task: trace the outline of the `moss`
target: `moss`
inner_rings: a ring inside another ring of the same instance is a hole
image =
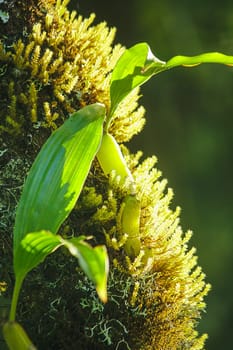
[[[122,144],[122,151],[135,182],[135,198],[140,203],[139,222],[139,250],[134,256],[127,254],[126,244],[128,239],[122,220],[126,196],[130,194],[129,183],[122,184],[114,172],[108,177],[104,175],[97,161],[94,162],[76,207],[60,229],[62,236],[85,234],[92,237],[91,244],[107,244],[111,265],[108,290],[109,301],[105,306],[99,301],[93,286],[77,267],[77,262],[62,251],[55,253],[29,275],[24,285],[18,311],[18,317],[39,349],[99,349],[138,350],[203,349],[206,336],[198,336],[196,329],[197,321],[205,307],[204,298],[210,287],[205,282],[205,276],[198,264],[194,249],[187,246],[192,233],[183,233],[179,219],[180,209],[171,210],[172,190],[167,188],[167,182],[156,167],[156,157],[141,160],[142,153],[133,154]],[[124,50],[120,45],[112,46],[116,29],[109,29],[105,23],[93,24],[94,14],[85,19],[67,10],[67,1],[41,1],[37,3],[30,0],[27,5],[21,2],[18,10],[28,21],[24,31],[16,35],[13,30],[8,37],[2,39],[0,49],[0,98],[1,102],[0,121],[0,170],[1,222],[0,226],[2,266],[0,281],[5,281],[8,287],[5,296],[11,295],[13,281],[12,266],[12,234],[16,207],[26,175],[38,151],[52,130],[58,127],[71,112],[93,102],[102,102],[109,108],[109,83],[112,69],[117,59]],[[138,104],[140,93],[136,88],[115,112],[109,131],[121,143],[126,142],[142,129],[144,122],[144,108]]]
[[[59,2],[54,6],[48,6],[44,9],[45,15],[41,16],[39,21],[32,25],[32,31],[19,38],[10,48],[2,41],[0,47],[0,62],[2,67],[1,92],[0,96],[5,108],[0,112],[1,130],[13,134],[23,134],[33,127],[43,126],[54,129],[71,113],[87,104],[95,102],[102,102],[109,108],[109,74],[123,50],[120,46],[111,47],[115,32],[115,28],[109,29],[104,22],[91,27],[95,17],[94,13],[84,20],[81,16],[77,17],[75,12],[68,13],[64,2]],[[133,93],[133,97],[129,103],[128,113],[119,112],[116,117],[127,120],[128,114],[137,108],[137,94]],[[135,112],[138,121],[136,127],[139,131],[143,124],[143,111],[142,107]],[[117,135],[123,132],[118,129]]]

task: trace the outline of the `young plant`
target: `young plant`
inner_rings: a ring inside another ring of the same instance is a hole
[[[93,160],[101,142],[105,109],[103,105],[95,104],[86,107],[75,113],[58,129],[51,135],[40,151],[28,175],[17,210],[14,232],[14,247],[13,251],[15,282],[9,320],[4,327],[4,335],[10,349],[28,349],[29,341],[20,325],[15,322],[16,309],[20,290],[27,273],[44,260],[46,256],[62,246],[66,247],[71,254],[77,258],[82,269],[94,283],[98,294],[102,301],[106,302],[107,298],[106,288],[108,269],[108,260],[105,246],[98,246],[93,248],[85,242],[85,237],[65,239],[56,233],[73,208],[81,191]]]
[[[166,62],[161,60],[154,56],[148,44],[146,43],[139,43],[126,50],[119,59],[112,73],[111,79],[110,90],[111,106],[109,114],[107,115],[103,138],[97,157],[102,168],[105,174],[109,174],[114,170],[121,177],[123,184],[126,178],[131,182],[131,191],[130,196],[127,196],[123,204],[124,208],[123,215],[123,231],[129,235],[129,240],[125,246],[129,256],[135,256],[134,251],[140,252],[140,244],[138,238],[139,223],[138,222],[140,215],[139,205],[136,196],[133,178],[127,166],[119,146],[113,136],[108,133],[108,129],[111,123],[114,112],[122,101],[136,88],[142,85],[152,77],[162,72],[179,66],[188,67],[194,67],[203,63],[214,63],[223,64],[229,66],[233,66],[233,56],[226,55],[221,53],[215,52],[204,53],[196,56],[174,56]]]

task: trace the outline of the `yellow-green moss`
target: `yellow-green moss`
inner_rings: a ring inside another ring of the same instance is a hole
[[[6,290],[7,286],[6,282],[2,281],[0,281],[0,297],[2,292],[3,294]]]
[[[57,1],[55,5],[47,6],[45,15],[32,26],[32,31],[15,42],[10,48],[1,41],[0,46],[0,63],[2,67],[1,72],[0,96],[4,106],[0,114],[0,130],[13,134],[23,133],[30,128],[33,123],[35,127],[42,126],[54,129],[72,112],[94,102],[102,102],[109,109],[109,85],[110,73],[123,50],[120,45],[112,46],[115,33],[115,28],[109,29],[105,22],[96,25],[92,25],[96,15],[91,14],[89,18],[83,19],[81,15],[77,17],[75,11],[70,13],[66,8],[66,2]],[[129,138],[142,127],[144,111],[142,107],[134,113],[138,121],[136,126],[128,125],[123,132],[118,129],[117,133],[120,142],[128,127],[130,133]],[[137,107],[137,91],[129,102],[128,113],[119,112],[116,117],[124,120],[123,124],[127,123],[128,114],[132,113]]]
[[[162,174],[154,166],[156,162],[156,157],[149,158],[139,164],[141,152],[134,156],[124,148],[124,152],[136,184],[137,197],[141,204],[140,229],[141,250],[137,257],[133,259],[126,255],[124,247],[125,241],[121,231],[121,225],[119,217],[121,204],[125,195],[125,190],[120,191],[119,187],[114,182],[114,175],[109,185],[106,199],[93,215],[88,218],[88,228],[94,231],[96,220],[106,236],[106,241],[111,253],[110,257],[115,268],[123,274],[120,276],[131,276],[134,287],[130,290],[127,300],[132,307],[146,314],[145,319],[132,320],[132,324],[129,328],[132,349],[202,349],[207,335],[199,337],[195,329],[197,323],[197,319],[201,317],[201,312],[205,307],[204,299],[211,286],[205,283],[205,275],[197,264],[197,258],[194,248],[188,249],[188,242],[191,237],[191,232],[183,233],[179,221],[180,207],[174,211],[169,208],[173,193],[171,189],[166,190],[166,180],[160,180]],[[85,196],[83,192],[82,201],[85,202]]]

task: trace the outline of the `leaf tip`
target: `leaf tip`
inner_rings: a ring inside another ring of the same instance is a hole
[[[107,294],[107,288],[102,286],[100,287],[96,287],[96,290],[98,295],[100,299],[103,303],[107,303],[108,299]]]

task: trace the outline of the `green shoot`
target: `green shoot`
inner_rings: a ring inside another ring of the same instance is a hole
[[[189,67],[193,67],[203,63],[216,63],[233,66],[233,56],[225,55],[221,53],[215,52],[206,53],[195,56],[174,56],[166,62],[162,61],[153,55],[147,43],[139,43],[126,50],[119,59],[112,73],[110,89],[111,105],[110,113],[107,118],[106,127],[106,131],[110,123],[113,115],[117,107],[130,92],[135,88],[143,84],[153,76],[169,69],[180,66]]]
[[[56,234],[59,228],[75,205],[89,171],[94,158],[101,142],[105,112],[104,105],[95,104],[84,108],[74,114],[58,129],[51,135],[40,151],[28,175],[17,210],[14,234],[14,270],[16,280],[10,314],[10,320],[14,322],[18,298],[21,286],[26,274],[44,260],[44,258],[62,245],[69,249],[71,254],[77,257],[82,268],[89,278],[95,283],[98,294],[103,301],[107,300],[106,286],[108,267],[107,253],[105,247],[92,248],[81,239],[65,240]]]

